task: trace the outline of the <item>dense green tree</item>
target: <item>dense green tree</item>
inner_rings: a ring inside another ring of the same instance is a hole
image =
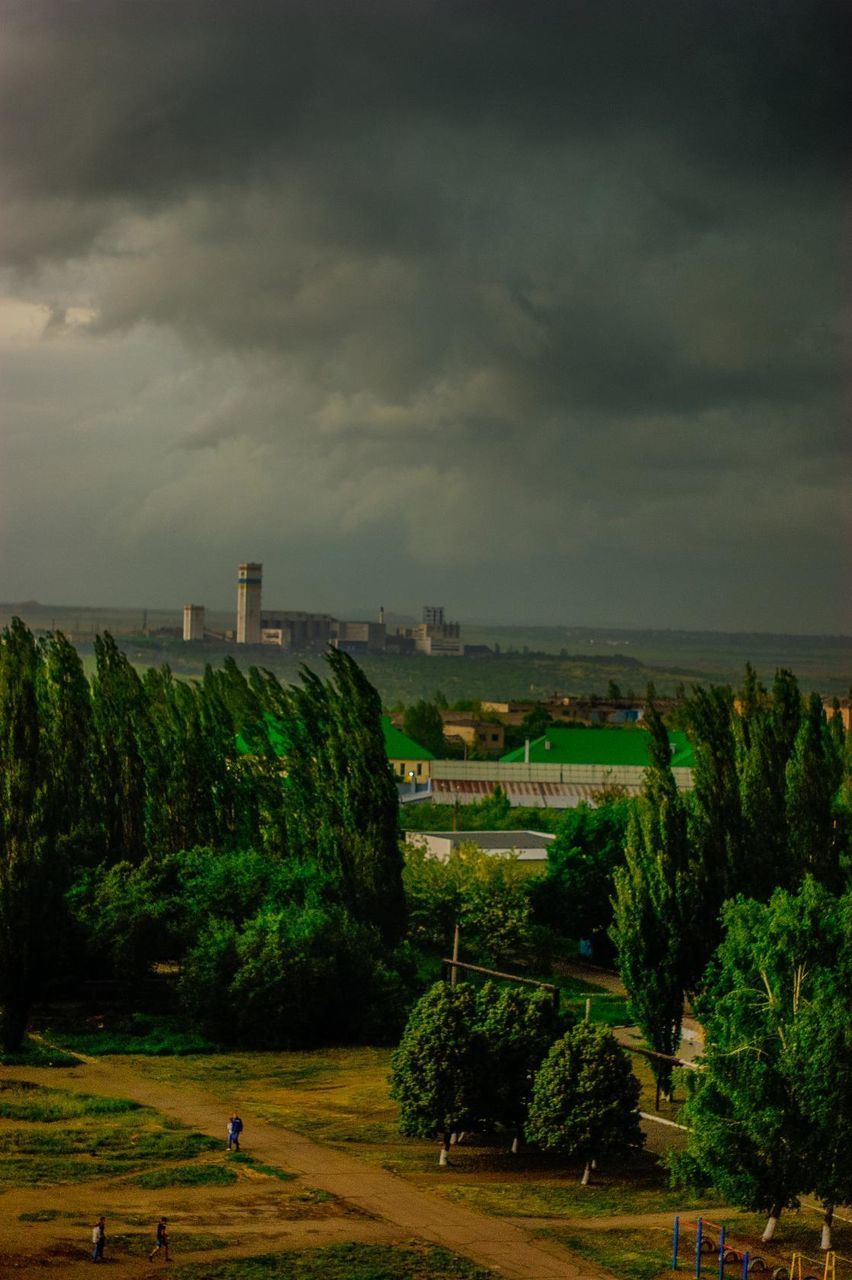
[[[516,1150],[525,1125],[535,1076],[552,1044],[565,1029],[565,1019],[561,1016],[551,993],[546,990],[487,982],[476,994],[476,1011],[477,1025],[483,1036],[487,1064],[483,1085],[483,1110],[486,1123],[496,1123],[513,1131],[512,1151]]]
[[[826,1067],[825,1049],[819,1047],[826,1026],[824,1010],[813,1010],[817,975],[831,960],[836,902],[826,890],[808,878],[798,896],[778,889],[767,905],[739,897],[723,908],[724,938],[708,972],[705,990],[696,1007],[706,1034],[702,1070],[689,1076],[690,1092],[683,1114],[690,1132],[688,1156],[682,1167],[688,1175],[709,1181],[736,1205],[769,1214],[764,1240],[771,1239],[783,1208],[797,1205],[800,1194],[815,1186],[815,1161],[821,1160],[826,1128],[818,1128],[823,1084],[801,1080],[806,1057]],[[840,1024],[848,1028],[848,1012]]]
[[[566,811],[559,823],[555,840],[548,846],[546,875],[532,882],[531,893],[536,919],[571,939],[590,939],[596,956],[608,958],[609,946],[607,933],[612,922],[613,873],[624,861],[624,850],[632,801],[620,799],[593,807],[585,804]]]
[[[447,753],[443,730],[443,722],[439,708],[436,704],[421,699],[405,709],[403,720],[403,731],[436,757],[441,758]]]
[[[89,862],[100,852],[100,829],[92,782],[96,761],[94,756],[95,742],[90,689],[77,651],[62,633],[54,632],[39,643],[36,691],[41,743],[49,785],[45,789],[46,818],[64,867]]]
[[[316,861],[322,870],[339,883],[344,902],[355,918],[375,925],[385,944],[393,948],[406,932],[406,909],[403,889],[397,790],[385,751],[380,700],[358,665],[346,654],[332,649],[327,656],[332,678],[326,682],[304,668],[301,685],[284,690],[270,676],[260,687],[268,711],[277,715],[285,744],[287,804],[293,843],[302,857]]]
[[[577,1024],[553,1045],[535,1077],[526,1130],[527,1139],[545,1150],[580,1160],[585,1165],[581,1183],[588,1184],[592,1165],[607,1157],[617,1158],[643,1143],[638,1111],[639,1083],[633,1073],[626,1053],[606,1028],[582,1022]]]
[[[446,1164],[451,1134],[470,1127],[481,1118],[483,1075],[486,1059],[483,1037],[476,1025],[476,1001],[474,989],[465,982],[454,987],[440,981],[431,987],[413,1008],[399,1045],[392,1058],[391,1097],[400,1104],[400,1128],[407,1136],[428,1137],[442,1135],[441,1164]]]
[[[799,874],[810,872],[829,885],[838,888],[840,877],[840,850],[837,844],[837,828],[835,823],[834,800],[842,782],[843,762],[834,748],[834,742],[826,723],[821,700],[817,694],[811,694],[786,767],[786,807],[790,846]]]
[[[107,855],[111,861],[140,862],[145,853],[146,792],[143,747],[148,732],[146,698],[141,680],[112,637],[107,633],[95,638],[96,674],[92,683],[93,718],[97,737],[97,764],[93,780],[105,833]]]
[[[649,705],[647,721],[651,735],[650,760],[642,792],[629,821],[624,865],[615,869],[612,938],[616,948],[619,971],[628,992],[636,1019],[652,1049],[660,1055],[675,1056],[679,1045],[685,991],[694,987],[703,964],[694,942],[703,907],[687,836],[686,812],[672,772],[668,737],[658,713]],[[657,1086],[657,1107],[661,1093],[671,1094],[672,1064],[661,1058],[651,1060]]]
[[[465,957],[477,964],[500,964],[535,951],[539,939],[533,927],[528,874],[515,856],[496,856],[485,852],[473,842],[458,845],[444,861],[429,855],[415,837],[407,847],[404,879],[412,938],[426,949],[447,955],[452,944],[455,926],[459,925]]]
[[[45,794],[48,763],[41,739],[36,694],[38,659],[33,636],[17,617],[0,636],[0,1042],[6,1050],[18,1049],[25,1031],[29,1008],[39,986],[53,939],[49,905],[54,895],[44,889],[57,873],[51,863],[54,852],[47,820],[49,808]]]

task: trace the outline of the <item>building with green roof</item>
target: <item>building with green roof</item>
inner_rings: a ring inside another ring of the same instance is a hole
[[[382,727],[386,752],[394,774],[398,781],[406,781],[427,782],[431,775],[431,763],[435,758],[429,750],[423,747],[412,738],[393,725],[389,717],[382,715]]]
[[[410,782],[412,778],[418,782],[426,782],[430,778],[431,764],[435,757],[425,748],[391,723],[390,717],[382,716],[381,723],[387,757],[398,781]],[[286,739],[280,720],[266,711],[263,716],[263,723],[258,741],[256,730],[254,736],[241,733],[237,735],[236,744],[240,754],[264,753],[269,745],[278,756],[286,755]]]
[[[632,767],[647,768],[650,762],[649,754],[650,734],[643,729],[568,728],[553,726],[546,733],[502,757],[501,763],[555,765],[584,765],[608,768]],[[687,736],[678,730],[668,734],[671,747],[673,767],[692,768],[694,763],[692,749]]]

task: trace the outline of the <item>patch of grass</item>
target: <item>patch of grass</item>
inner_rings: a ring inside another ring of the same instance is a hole
[[[44,1208],[35,1211],[22,1213],[18,1215],[18,1220],[22,1222],[49,1222],[66,1216],[63,1210]]]
[[[233,1184],[237,1181],[236,1171],[221,1165],[202,1164],[196,1165],[190,1164],[167,1167],[146,1172],[135,1179],[136,1185],[150,1190],[179,1186],[221,1186]]]
[[[118,1055],[133,1055],[163,1057],[206,1054],[217,1052],[217,1047],[203,1036],[188,1030],[175,1019],[164,1017],[153,1017],[136,1013],[129,1016],[119,1016],[111,1020],[107,1018],[80,1031],[78,1025],[66,1028],[61,1024],[45,1028],[44,1035],[63,1048],[91,1056]]]
[[[584,1188],[579,1185],[580,1167],[572,1183],[527,1181],[517,1182],[457,1183],[443,1188],[444,1194],[454,1202],[460,1202],[475,1210],[497,1216],[548,1218],[600,1218],[623,1214],[696,1211],[708,1211],[721,1202],[710,1194],[697,1197],[648,1182],[640,1173]]]
[[[80,1065],[80,1059],[58,1047],[30,1037],[26,1037],[20,1050],[13,1052],[0,1052],[0,1065],[6,1066],[65,1067],[74,1067]]]
[[[493,1280],[493,1273],[478,1268],[468,1261],[435,1246],[394,1246],[341,1245],[321,1249],[261,1255],[216,1263],[178,1265],[171,1270],[173,1280]]]
[[[208,1136],[187,1131],[177,1132],[159,1129],[131,1130],[125,1125],[106,1128],[81,1127],[63,1128],[60,1132],[30,1129],[0,1131],[0,1153],[13,1156],[28,1155],[67,1156],[86,1154],[93,1157],[106,1156],[113,1162],[136,1164],[148,1162],[187,1159],[218,1147],[218,1143]]]
[[[670,1274],[671,1254],[670,1234],[667,1228],[650,1228],[643,1230],[625,1230],[615,1229],[599,1230],[549,1231],[543,1234],[555,1239],[577,1254],[605,1268],[620,1280],[656,1280],[662,1276]]]
[[[141,1109],[139,1104],[129,1099],[85,1095],[14,1080],[0,1081],[0,1117],[14,1120],[49,1123],[92,1116],[118,1115]]]
[[[0,1186],[27,1186],[120,1176],[153,1165],[190,1160],[204,1152],[219,1149],[219,1140],[190,1130],[179,1123],[159,1117],[156,1112],[129,1099],[102,1097],[75,1093],[14,1080],[0,1082],[0,1117],[20,1123],[21,1127],[0,1128]]]

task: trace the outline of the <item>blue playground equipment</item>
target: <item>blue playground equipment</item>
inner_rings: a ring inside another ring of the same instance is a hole
[[[788,1273],[785,1268],[774,1268],[771,1272],[765,1259],[759,1255],[750,1255],[748,1248],[738,1248],[727,1234],[725,1225],[715,1223],[700,1217],[694,1221],[682,1220],[677,1215],[674,1220],[672,1250],[672,1270],[680,1270],[680,1257],[690,1253],[694,1259],[694,1275],[697,1279],[715,1272],[719,1280],[729,1276],[733,1280],[735,1273],[732,1268],[737,1266],[741,1280],[748,1280],[749,1276],[767,1273],[771,1280],[787,1280]],[[692,1237],[688,1244],[683,1237]]]

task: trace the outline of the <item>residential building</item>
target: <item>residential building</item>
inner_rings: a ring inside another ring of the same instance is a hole
[[[410,784],[413,791],[418,783],[425,783],[430,779],[432,763],[436,758],[431,753],[393,724],[389,716],[382,716],[382,723],[386,752],[393,772],[399,784]]]
[[[499,755],[505,748],[505,732],[502,724],[463,713],[446,710],[441,712],[445,737],[451,741],[455,740],[465,746],[469,751],[473,749],[482,754]]]

